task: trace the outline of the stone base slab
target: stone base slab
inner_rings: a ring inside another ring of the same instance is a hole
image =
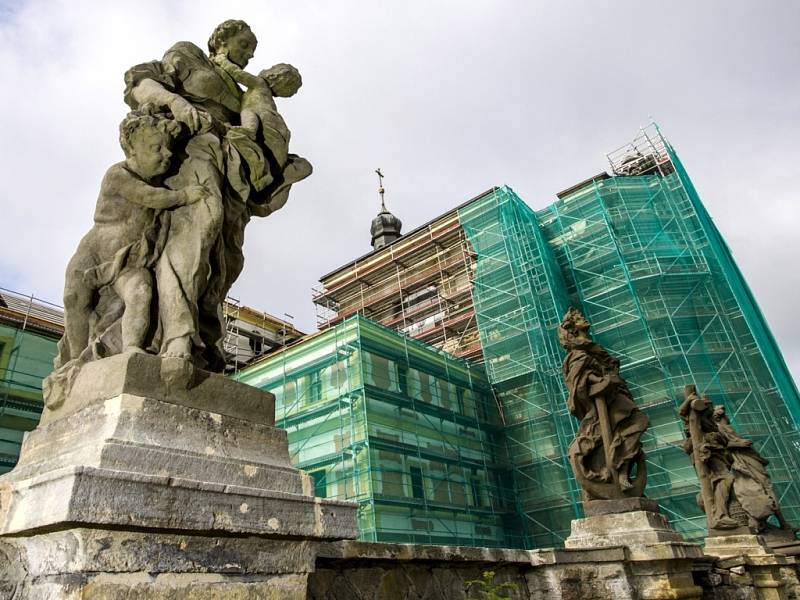
[[[248,533],[275,536],[299,536],[320,539],[338,539],[357,537],[358,531],[355,520],[355,504],[321,499],[305,495],[176,478],[85,467],[70,467],[0,488],[0,535],[15,534],[71,524],[220,532]]]
[[[130,531],[90,528],[75,528],[29,536],[0,538],[0,557],[6,558],[0,564],[14,564],[30,578],[40,579],[65,574],[120,573],[136,573],[143,572],[155,574],[220,573],[243,575],[305,573],[313,571],[316,554],[316,544],[307,540],[279,540],[253,536],[203,536],[179,533]]]
[[[741,534],[743,535],[712,536],[706,537],[704,548],[707,555],[725,558],[739,556],[761,556],[774,555],[774,551],[769,548],[762,536],[754,534]]]
[[[25,437],[17,468],[0,478],[0,535],[22,533],[67,525],[100,526],[247,533],[274,536],[296,536],[327,540],[357,537],[356,504],[313,497],[311,477],[291,466],[286,432],[271,426],[170,402],[123,393],[106,401],[96,402],[58,420],[43,424]],[[218,397],[217,404],[224,409],[231,399]]]
[[[565,542],[565,548],[593,548],[609,546],[639,546],[667,542],[683,543],[683,538],[670,527],[665,517],[657,512],[640,510],[631,512],[602,514],[573,520],[571,526],[571,533]]]
[[[285,598],[305,600],[308,574],[314,570],[315,547],[308,541],[267,540],[256,537],[221,537],[77,528],[68,530],[18,538],[0,538],[0,598],[43,599],[132,599],[136,598],[175,599],[209,599],[213,598],[258,599]]]
[[[585,549],[543,549],[530,551],[506,549],[390,544],[367,542],[343,541],[320,544],[315,572],[309,576],[309,600],[351,600],[355,598],[436,598],[459,599],[476,597],[474,589],[468,594],[466,581],[480,579],[483,571],[492,570],[495,574],[494,585],[505,582],[515,585],[518,590],[508,595],[514,598],[558,598],[604,600],[621,600],[700,599],[703,590],[692,581],[691,559],[679,556],[699,553],[698,547],[687,543],[694,551],[679,548],[672,554],[663,551],[651,560],[633,560],[628,548],[622,546]]]
[[[150,398],[125,394],[92,404],[69,416],[41,425],[27,435],[22,445],[19,462],[12,472],[0,478],[0,483],[10,480],[18,481],[71,466],[92,467],[161,476],[166,476],[302,493],[309,477],[291,466],[286,431],[266,425]]]
[[[638,497],[633,498],[625,498],[610,500],[591,500],[583,502],[584,516],[589,517],[608,514],[613,514],[637,511],[659,512],[658,503],[654,500],[648,498]]]
[[[161,373],[166,361],[158,356],[140,353],[125,353],[87,363],[82,366],[65,401],[55,409],[45,408],[40,421],[43,425],[76,412],[92,404],[125,394],[135,395],[225,415],[267,425],[274,425],[274,396],[262,390],[236,382],[220,374],[212,373],[186,365],[186,379],[179,382],[173,382]]]

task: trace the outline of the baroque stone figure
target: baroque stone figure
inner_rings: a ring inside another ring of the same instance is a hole
[[[713,406],[707,397],[699,397],[694,386],[686,386],[686,398],[681,408],[681,414],[687,424],[688,438],[684,444],[686,451],[694,456],[695,439],[701,439],[700,451],[697,455],[701,462],[698,477],[702,475],[700,507],[710,506],[709,529],[729,529],[746,525],[753,531],[774,537],[794,539],[795,531],[785,520],[780,510],[779,502],[766,468],[769,463],[753,446],[753,442],[740,436],[731,424],[723,405]],[[767,522],[773,514],[780,525],[776,528]],[[697,424],[693,425],[691,421],[693,413]],[[705,495],[710,496],[710,502],[706,502]]]
[[[774,514],[782,529],[789,529],[781,514],[778,501],[770,478],[766,470],[769,461],[764,458],[753,447],[753,442],[740,436],[733,428],[723,406],[718,405],[714,407],[713,415],[731,458],[731,470],[733,474],[733,490],[743,509],[749,518],[749,525],[759,531],[765,531],[768,517]]]
[[[619,373],[620,362],[604,348],[592,340],[589,334],[589,323],[578,310],[570,308],[558,328],[559,341],[567,352],[562,367],[563,376],[568,390],[568,409],[580,422],[577,434],[567,453],[576,478],[582,487],[585,500],[605,500],[642,497],[646,482],[645,454],[641,446],[641,437],[648,426],[648,417],[638,408],[626,383]]]
[[[55,363],[56,371],[45,382],[45,405],[53,409],[63,402],[78,371],[86,362],[124,352],[144,352],[161,355],[176,372],[194,367],[217,372],[224,370],[222,302],[243,268],[244,228],[253,216],[267,216],[285,205],[291,186],[311,174],[310,162],[288,151],[290,131],[277,110],[274,97],[291,97],[303,82],[293,66],[281,63],[254,76],[244,71],[257,47],[257,39],[245,21],[229,20],[219,25],[208,40],[209,56],[191,42],[177,42],[160,60],[133,66],[126,74],[124,100],[133,110],[120,127],[120,140],[127,160],[110,168],[103,181],[95,213],[95,226],[83,239],[68,266],[65,290],[65,331]]]
[[[701,492],[698,497],[698,505],[706,512],[709,530],[729,530],[746,526],[747,520],[743,518],[741,507],[732,492],[734,480],[731,470],[732,462],[725,437],[721,433],[714,417],[713,407],[708,397],[701,397],[697,394],[695,386],[685,386],[685,398],[678,411],[684,422],[686,437],[682,448],[692,459],[701,487]]]
[[[754,449],[752,441],[741,437],[733,428],[723,406],[713,406],[707,396],[698,396],[695,385],[685,387],[685,399],[679,409],[679,414],[684,419],[686,438],[683,448],[692,458],[701,486],[698,503],[707,514],[709,530],[729,530],[747,526],[751,531],[777,538],[794,539],[795,530],[787,524],[781,513],[777,497],[766,469],[769,462]],[[780,527],[775,527],[767,522],[771,515],[775,517]]]

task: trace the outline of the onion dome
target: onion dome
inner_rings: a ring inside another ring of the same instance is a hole
[[[401,232],[402,222],[386,208],[384,200],[384,189],[382,185],[383,174],[377,168],[376,173],[378,174],[380,183],[379,192],[381,200],[381,209],[377,216],[373,219],[370,227],[371,237],[371,243],[375,251],[390,244],[401,236]]]

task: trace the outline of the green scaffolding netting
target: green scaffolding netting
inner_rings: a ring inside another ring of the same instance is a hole
[[[402,335],[356,315],[329,330],[237,374],[239,380],[276,394],[276,425],[287,429],[292,463],[308,472],[314,481],[315,495],[359,502],[360,539],[385,542],[506,547],[521,547],[523,541],[511,496],[510,469],[506,458],[499,413],[483,369]]]
[[[658,500],[675,527],[691,540],[704,536],[705,519],[696,503],[698,484],[691,464],[681,449],[682,427],[675,413],[685,384],[694,383],[716,403],[724,404],[741,434],[752,439],[766,459],[785,514],[793,521],[800,519],[800,495],[795,474],[800,466],[797,422],[799,398],[779,351],[740,274],[671,148],[671,168],[641,176],[598,178],[564,196],[536,214],[507,187],[499,188],[459,210],[460,220],[478,258],[473,297],[488,375],[501,403],[518,508],[526,523],[526,544],[530,547],[558,545],[569,532],[569,521],[580,513],[578,490],[565,456],[576,425],[566,411],[560,365],[563,354],[556,341],[556,327],[568,303],[580,308],[593,324],[593,337],[621,359],[624,376],[652,423],[645,440],[649,472],[648,495]]]
[[[0,474],[11,470],[17,462],[24,433],[35,428],[38,423],[43,407],[41,381],[50,373],[56,352],[56,340],[51,336],[45,336],[15,325],[0,324]]]

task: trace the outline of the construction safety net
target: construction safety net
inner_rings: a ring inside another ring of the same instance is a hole
[[[239,380],[274,393],[276,398],[276,425],[288,430],[291,462],[311,475],[317,496],[358,502],[360,535],[362,540],[392,542],[501,547],[521,547],[523,540],[511,493],[510,467],[506,458],[499,412],[483,369],[356,315],[331,328],[250,366],[235,376]]]
[[[579,308],[591,322],[593,338],[622,360],[622,373],[651,424],[643,442],[648,456],[648,496],[657,499],[673,525],[690,540],[705,535],[705,519],[697,504],[698,484],[691,462],[682,450],[683,428],[676,412],[686,384],[694,384],[717,404],[724,404],[735,428],[770,461],[769,470],[787,519],[800,522],[798,395],[781,355],[749,290],[675,154],[657,133],[658,144],[646,139],[646,154],[635,148],[641,169],[630,174],[631,155],[623,157],[629,172],[594,179],[560,196],[559,201],[539,212],[532,211],[509,187],[499,188],[459,210],[461,222],[477,256],[473,297],[487,371],[501,405],[518,509],[526,524],[527,547],[559,546],[569,531],[570,520],[581,514],[578,489],[565,455],[577,424],[567,412],[560,367],[564,352],[557,344],[556,327],[569,304]]]

